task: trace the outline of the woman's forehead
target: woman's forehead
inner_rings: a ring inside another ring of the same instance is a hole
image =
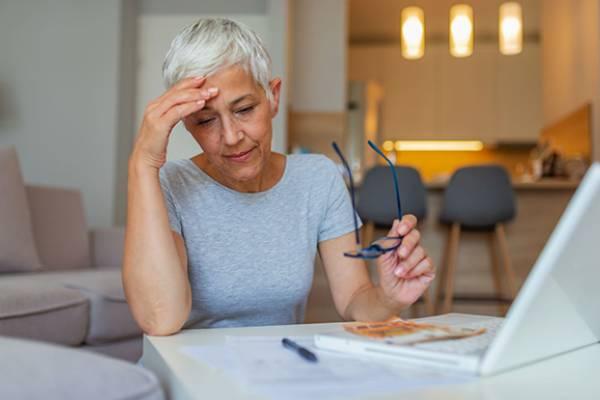
[[[237,98],[242,95],[259,92],[261,88],[255,81],[250,73],[240,66],[238,65],[234,65],[217,70],[216,72],[208,76],[205,84],[204,85],[205,88],[217,87],[219,90],[219,94],[227,98],[231,97]],[[228,99],[231,100],[235,100],[232,98]]]
[[[260,101],[264,95],[264,91],[244,69],[238,66],[234,66],[219,70],[213,74],[208,76],[203,88],[208,89],[214,87],[218,88],[219,91],[217,96],[209,100],[204,108],[197,113],[201,114],[219,109],[229,109],[248,101]]]
[[[224,96],[220,98],[221,94],[213,99],[209,100],[205,107],[197,112],[197,114],[202,114],[206,112],[212,112],[216,110],[221,107],[232,109],[241,104],[245,101],[255,101],[260,99],[256,94],[252,93],[248,93],[240,96],[232,96],[226,97]]]

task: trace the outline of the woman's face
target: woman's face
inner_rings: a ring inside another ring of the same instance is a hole
[[[281,81],[277,79],[272,81],[269,89],[273,93],[274,103],[269,102],[263,90],[241,66],[232,66],[220,70],[208,77],[202,88],[206,89],[215,87],[219,90],[217,95],[208,101],[203,109],[185,118],[184,123],[187,129],[202,148],[211,168],[214,168],[221,177],[229,181],[249,183],[255,180],[260,181],[270,158],[272,135],[272,119],[277,113]]]

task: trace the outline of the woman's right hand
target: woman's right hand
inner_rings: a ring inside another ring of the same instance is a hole
[[[203,89],[202,87],[206,81],[206,77],[192,77],[183,79],[157,98],[153,100],[147,105],[130,160],[136,167],[160,169],[165,163],[169,137],[175,125],[185,117],[203,108],[206,102],[218,94],[218,88]]]

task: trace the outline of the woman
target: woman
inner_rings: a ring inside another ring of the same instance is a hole
[[[173,41],[164,63],[163,74],[168,90],[148,105],[129,161],[128,210],[123,278],[126,295],[136,321],[147,334],[168,335],[187,327],[217,327],[298,323],[303,321],[306,302],[312,282],[314,259],[318,248],[329,281],[336,309],[346,320],[382,320],[396,314],[417,300],[434,278],[433,264],[420,245],[415,217],[409,216],[394,222],[389,235],[404,237],[401,247],[378,258],[379,285],[372,284],[364,260],[344,257],[343,253],[354,248],[352,210],[348,193],[335,165],[325,157],[316,155],[287,155],[271,152],[272,120],[278,112],[281,80],[270,76],[270,59],[259,37],[245,27],[227,19],[203,19],[181,31]],[[166,163],[168,139],[173,128],[181,120],[204,152],[190,159]]]

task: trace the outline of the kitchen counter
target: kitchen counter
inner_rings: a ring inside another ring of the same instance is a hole
[[[513,187],[516,190],[524,189],[525,190],[534,190],[538,189],[543,190],[575,190],[581,181],[555,178],[545,178],[537,181],[525,180],[519,180],[515,179],[512,181]],[[427,189],[436,190],[442,190],[446,188],[448,184],[449,180],[437,180],[426,182],[425,186]]]

